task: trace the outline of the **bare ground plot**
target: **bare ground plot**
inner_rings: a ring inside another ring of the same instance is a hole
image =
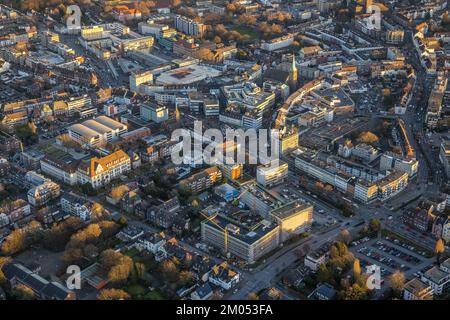
[[[39,265],[41,268],[40,275],[46,278],[51,279],[52,277],[60,275],[63,271],[63,264],[61,258],[64,252],[54,252],[41,248],[31,248],[20,254],[14,259],[20,262],[26,266],[33,264]]]

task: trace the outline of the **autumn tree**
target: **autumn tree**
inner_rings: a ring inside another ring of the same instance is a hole
[[[113,200],[117,201],[121,200],[124,194],[129,191],[129,189],[128,185],[124,184],[113,188],[111,191],[111,196],[113,199]]]
[[[344,229],[340,231],[338,239],[343,242],[347,245],[352,241],[352,236],[349,230],[348,229]]]
[[[167,260],[162,262],[160,266],[160,270],[164,278],[168,280],[170,282],[176,282],[179,278],[179,271],[175,264],[171,261]]]
[[[355,259],[353,265],[353,274],[355,279],[357,279],[359,278],[361,274],[361,270],[360,263],[359,259]]]
[[[20,283],[16,285],[12,291],[13,294],[17,299],[22,300],[33,300],[35,297],[35,295],[32,289]]]
[[[359,141],[363,143],[372,144],[377,143],[379,140],[378,136],[377,136],[373,133],[369,131],[364,131],[366,132],[363,132],[359,135],[358,140]]]
[[[396,270],[398,271],[396,271],[390,275],[388,279],[390,288],[398,295],[401,293],[405,284],[405,276],[403,272]]]
[[[6,281],[5,275],[4,274],[2,270],[3,266],[11,262],[11,258],[9,257],[1,257],[0,255],[0,286],[4,284]]]
[[[344,292],[343,299],[346,300],[367,300],[368,298],[368,293],[367,288],[364,287],[357,283],[355,283],[346,290]]]
[[[259,298],[258,294],[254,292],[250,292],[247,297],[249,301],[250,300],[259,300]]]
[[[103,251],[100,257],[100,261],[102,265],[108,272],[108,279],[113,282],[122,282],[127,280],[133,270],[134,265],[133,264],[133,260],[129,257],[111,249],[107,250]]]
[[[67,265],[73,264],[81,261],[81,260],[83,256],[83,250],[79,248],[69,248],[65,250],[63,254],[62,259]]]
[[[119,231],[120,227],[118,224],[113,221],[108,220],[104,220],[99,222],[98,223],[98,224],[101,230],[101,238],[103,239],[107,239],[113,236]]]
[[[126,292],[124,290],[118,289],[105,289],[101,291],[97,297],[98,300],[126,300],[130,299],[130,295]]]
[[[179,274],[179,283],[184,286],[185,286],[192,283],[194,278],[194,276],[192,272],[188,271],[181,271]]]
[[[257,24],[257,19],[255,15],[249,14],[243,14],[239,16],[238,21],[239,24],[250,26],[253,26]]]
[[[21,251],[25,249],[27,245],[27,239],[26,234],[23,230],[19,229],[17,229],[10,233],[6,238],[2,244],[1,248],[1,252],[5,255],[11,255]]]

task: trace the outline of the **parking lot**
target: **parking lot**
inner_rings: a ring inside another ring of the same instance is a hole
[[[355,241],[350,249],[359,260],[360,258],[361,266],[365,268],[367,265],[374,264],[380,266],[382,276],[387,276],[397,270],[403,271],[408,279],[415,275],[424,268],[428,266],[432,263],[433,258],[427,258],[420,252],[413,247],[403,243],[396,239],[391,239],[388,237],[382,237],[384,238],[370,239],[366,238],[355,243]]]

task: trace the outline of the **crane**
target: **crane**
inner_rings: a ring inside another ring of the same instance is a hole
[[[203,213],[201,213],[206,219],[207,220],[212,223],[221,230],[223,231],[224,237],[224,253],[227,254],[228,254],[228,229],[226,225],[225,228],[221,227],[219,224],[214,221],[215,215],[209,216],[208,216]]]

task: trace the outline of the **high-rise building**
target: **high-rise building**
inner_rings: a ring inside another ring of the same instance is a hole
[[[188,35],[197,36],[201,37],[205,31],[206,27],[203,23],[197,22],[192,19],[179,15],[178,14],[175,18],[175,28],[179,31],[184,33]]]

